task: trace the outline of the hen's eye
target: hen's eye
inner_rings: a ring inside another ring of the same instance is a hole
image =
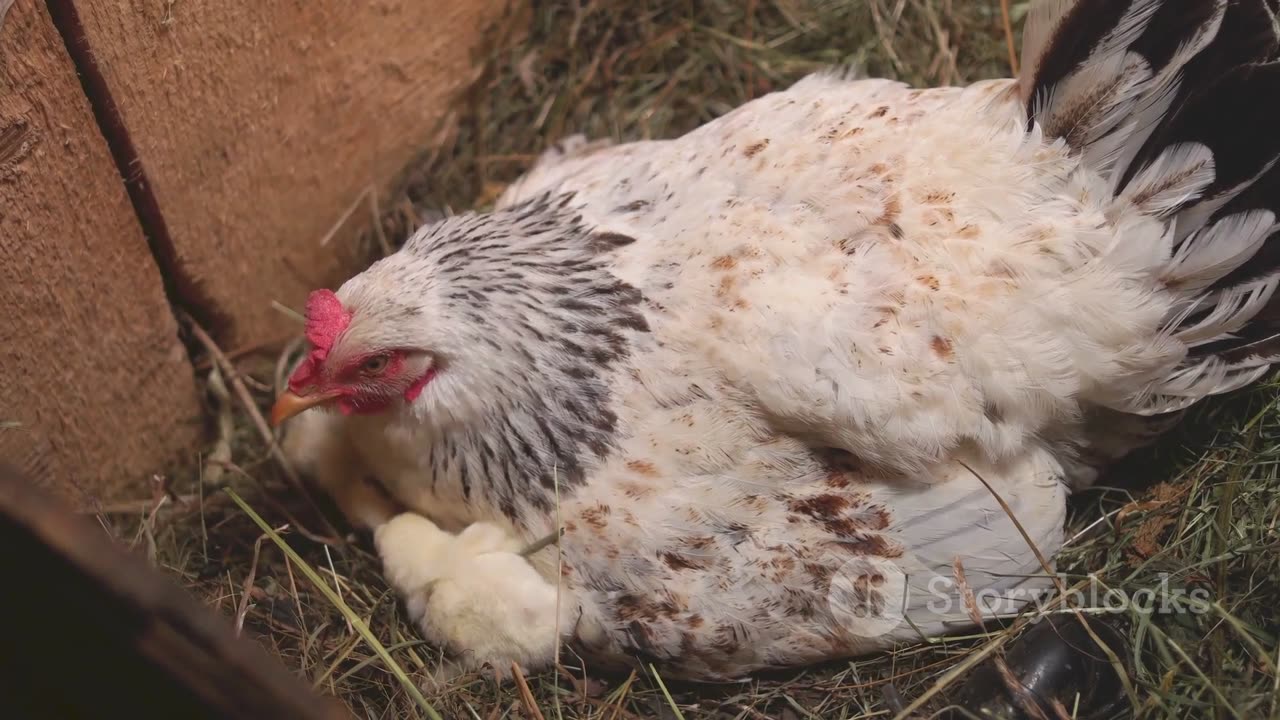
[[[361,365],[361,372],[367,374],[378,374],[385,370],[389,361],[388,355],[378,355],[365,360]]]

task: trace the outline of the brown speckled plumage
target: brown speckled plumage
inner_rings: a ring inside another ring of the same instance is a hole
[[[679,139],[615,145],[563,142],[500,199],[495,212],[454,217],[428,228],[337,292],[353,319],[331,357],[404,348],[434,373],[420,395],[371,415],[306,414],[292,431],[291,452],[339,495],[351,476],[372,473],[410,513],[366,512],[393,580],[429,636],[477,664],[546,664],[561,641],[600,663],[657,662],[671,675],[715,681],[858,654],[968,625],[952,576],[956,558],[990,613],[1013,613],[1050,587],[1032,550],[991,492],[999,494],[1046,557],[1060,550],[1067,493],[1091,482],[1098,468],[1157,436],[1187,405],[1252,382],[1277,358],[1270,326],[1251,325],[1279,283],[1275,253],[1260,251],[1277,233],[1280,139],[1254,120],[1280,121],[1280,71],[1273,63],[1238,72],[1230,64],[1274,59],[1276,49],[1243,20],[1265,1],[1200,0],[1196,22],[1174,23],[1161,0],[1044,0],[1031,13],[1022,78],[931,90],[823,73],[745,105]],[[533,575],[500,536],[528,542],[563,528],[559,547],[532,556]],[[1252,96],[1247,121],[1202,113],[1206,98],[1240,108]],[[494,570],[473,569],[458,558],[480,558]],[[504,599],[493,611],[481,596]]]

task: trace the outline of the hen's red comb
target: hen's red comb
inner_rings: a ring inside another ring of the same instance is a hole
[[[308,356],[298,367],[289,383],[295,391],[311,383],[337,338],[350,322],[351,313],[343,307],[336,295],[331,291],[322,289],[311,293],[306,303],[306,321],[305,336],[313,348]]]
[[[306,303],[306,337],[313,347],[326,355],[339,335],[349,324],[352,314],[344,308],[334,292],[322,288],[311,293]]]

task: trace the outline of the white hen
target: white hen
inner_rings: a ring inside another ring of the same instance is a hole
[[[1061,549],[1066,496],[1111,461],[1156,436],[1189,404],[1255,381],[1278,356],[1269,318],[1278,275],[1280,73],[1269,0],[1050,0],[1036,4],[1026,26],[1022,77],[935,90],[822,73],[748,104],[675,140],[554,149],[487,214],[466,214],[422,229],[397,253],[307,304],[310,354],[277,404],[277,421],[316,406],[289,429],[289,450],[361,525],[374,526],[387,571],[430,637],[468,666],[545,666],[561,641],[598,662],[648,661],[687,679],[724,679],[868,652],[968,624],[952,575],[956,557],[991,613],[1015,611],[1050,585],[1031,548],[993,495],[1000,495],[1047,558]],[[564,528],[560,548],[535,554],[528,574],[513,548]],[[513,539],[486,543],[448,535],[476,522],[493,523]],[[370,476],[415,516],[401,517],[364,482]]]

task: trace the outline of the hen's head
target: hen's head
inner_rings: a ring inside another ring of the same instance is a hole
[[[306,338],[312,348],[288,380],[288,389],[278,399],[271,415],[276,424],[306,409],[322,405],[335,407],[345,414],[366,414],[382,412],[399,400],[414,401],[434,378],[438,370],[435,358],[428,347],[428,339],[412,320],[421,314],[413,306],[374,301],[345,303],[331,290],[317,290],[310,294],[306,304]]]
[[[415,417],[441,426],[463,424],[494,415],[514,401],[545,406],[564,400],[578,416],[601,402],[606,371],[628,352],[629,336],[647,329],[639,308],[642,293],[611,274],[608,256],[633,238],[586,229],[566,197],[541,198],[492,213],[459,215],[418,231],[402,249],[347,281],[336,293],[320,289],[311,294],[306,306],[306,335],[311,348],[280,396],[272,413],[275,424],[314,406],[333,407],[347,414],[369,414],[407,408]]]

